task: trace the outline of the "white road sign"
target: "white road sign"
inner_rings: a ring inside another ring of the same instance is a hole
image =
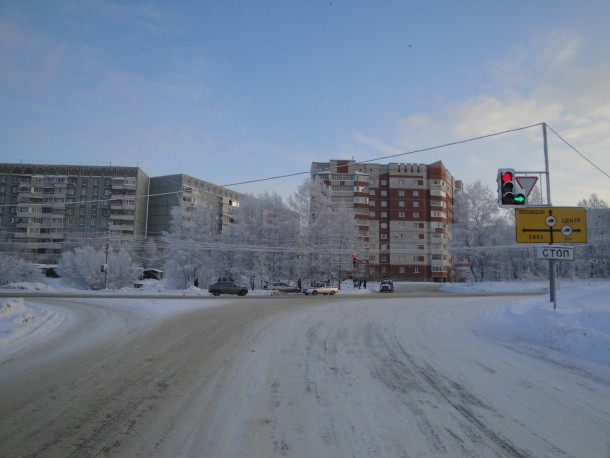
[[[556,260],[567,260],[574,261],[574,248],[569,246],[553,245],[538,245],[536,247],[537,259]]]

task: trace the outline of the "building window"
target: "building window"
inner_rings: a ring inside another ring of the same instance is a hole
[[[420,203],[418,202],[420,201],[413,201],[413,207],[418,208]]]
[[[383,218],[387,218],[388,215],[387,212],[383,211],[381,212],[380,213],[380,217]]]
[[[399,190],[398,192],[398,196],[400,197],[404,197],[405,195],[405,191],[403,190]]]
[[[419,190],[413,190],[413,195],[414,197],[418,197],[420,195]]]
[[[413,218],[420,218],[420,213],[418,212],[413,212]]]
[[[420,268],[418,267],[414,267],[414,273],[420,273]]]
[[[403,274],[407,272],[405,272],[405,267],[403,266],[402,265],[399,269],[399,273]]]
[[[398,214],[399,218],[405,218],[405,213],[404,211],[400,211]]]
[[[399,201],[399,207],[405,207],[405,202],[403,201]]]

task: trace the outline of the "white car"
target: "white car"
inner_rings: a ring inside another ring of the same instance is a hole
[[[275,282],[268,285],[264,285],[264,289],[274,290],[285,293],[294,293],[302,291],[296,286],[289,285],[288,283],[282,282]]]
[[[309,287],[303,288],[302,292],[306,295],[315,295],[319,294],[328,295],[332,295],[336,294],[339,290],[337,287],[333,287],[326,283],[318,283]]]

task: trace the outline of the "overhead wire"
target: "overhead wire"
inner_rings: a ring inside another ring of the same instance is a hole
[[[423,152],[431,151],[467,143],[523,130],[542,125],[542,122],[530,125],[506,130],[478,136],[430,147],[422,148],[360,161],[356,161],[352,164],[358,165],[381,161]],[[292,173],[256,179],[218,185],[209,184],[211,185],[199,189],[203,191],[214,194],[213,190],[216,188],[226,188],[287,178],[310,174],[312,171],[302,171]],[[129,196],[135,199],[142,198],[158,197],[182,193],[183,191],[170,191],[162,193],[149,194]],[[70,206],[82,205],[84,203],[95,203],[104,201],[106,202],[117,199],[108,198],[103,199],[69,202]],[[330,167],[318,169],[317,172],[331,171],[337,167],[328,166]],[[0,207],[14,206],[18,204],[8,204],[0,205]]]
[[[610,174],[607,173],[603,170],[587,157],[579,151],[559,134],[550,126],[547,123],[547,127],[561,140],[574,151],[584,159],[595,168],[607,177],[610,178]]]

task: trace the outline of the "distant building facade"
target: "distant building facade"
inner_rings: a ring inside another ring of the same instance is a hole
[[[213,215],[215,234],[219,234],[230,226],[233,220],[233,211],[239,204],[242,194],[221,186],[183,174],[154,177],[150,178],[150,198],[147,235],[153,237],[157,237],[169,231],[171,222],[171,209],[177,206],[181,206],[186,208],[201,204],[205,205]]]
[[[30,164],[0,163],[0,252],[16,254],[28,261],[53,264],[59,260],[63,252],[74,246],[103,245],[106,237],[124,244],[130,244],[133,251],[141,250],[147,237],[156,237],[169,228],[170,220],[170,207],[177,205],[192,205],[199,200],[205,200],[214,213],[216,231],[220,232],[231,223],[232,209],[237,206],[240,194],[186,175],[175,175],[151,178],[139,167]]]
[[[358,257],[353,274],[374,279],[388,277],[396,280],[447,281],[451,274],[451,257],[448,244],[451,237],[451,224],[453,220],[453,197],[456,190],[462,188],[462,183],[454,179],[441,161],[430,164],[391,163],[387,164],[358,163],[353,160],[331,160],[327,162],[313,162],[311,168],[311,176],[321,180],[328,186],[333,207],[352,208],[360,234],[359,245],[364,252],[356,253]]]

